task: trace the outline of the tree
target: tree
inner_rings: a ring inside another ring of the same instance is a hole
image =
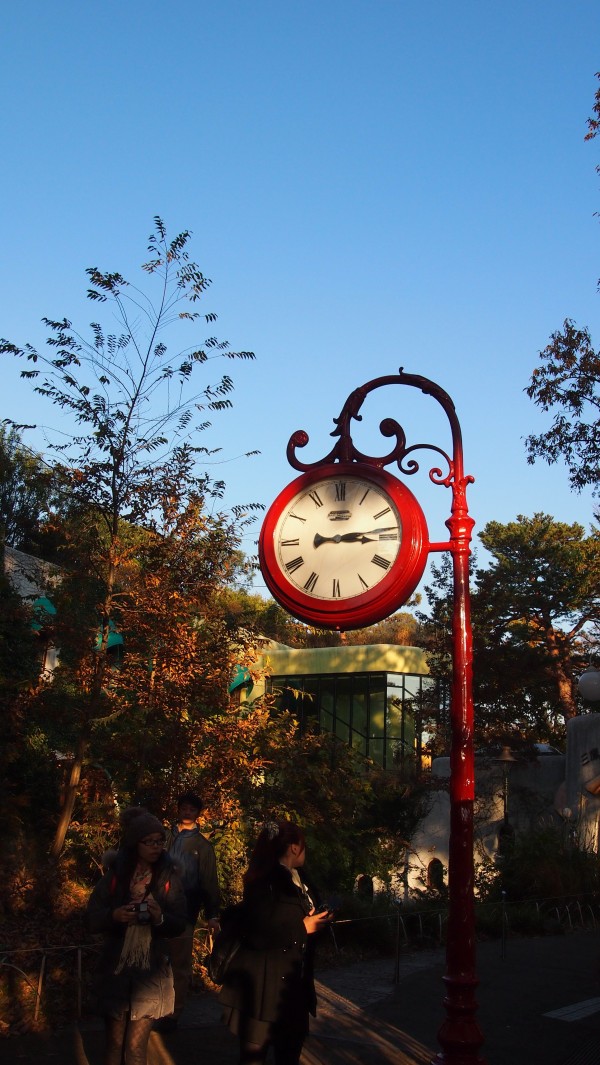
[[[206,721],[221,720],[230,712],[228,686],[235,664],[249,665],[250,659],[242,631],[228,625],[219,601],[222,587],[236,580],[242,569],[235,551],[240,529],[220,515],[214,518],[204,512],[198,501],[193,500],[165,520],[161,534],[147,533],[138,537],[133,571],[123,583],[114,611],[119,630],[127,635],[123,662],[114,671],[114,711],[97,730],[97,748],[103,751],[103,761],[122,790],[132,798],[146,796],[160,779],[161,805],[165,809],[206,740]]]
[[[419,645],[419,626],[414,616],[406,611],[400,611],[381,622],[367,628],[346,632],[342,638],[339,632],[314,628],[295,619],[274,600],[242,590],[224,590],[222,597],[227,617],[251,632],[258,638],[263,637],[294,647],[336,646],[342,643],[360,645],[380,643],[390,643],[405,646]]]
[[[30,366],[20,374],[73,421],[74,433],[66,442],[50,445],[57,459],[55,466],[69,491],[70,516],[77,529],[77,550],[66,553],[71,562],[78,558],[73,579],[64,581],[62,596],[71,613],[58,623],[62,661],[63,695],[69,692],[70,730],[75,755],[51,852],[54,858],[60,854],[77,795],[82,766],[97,723],[120,713],[109,654],[110,637],[119,619],[120,604],[135,571],[139,539],[129,531],[140,528],[157,542],[179,513],[203,514],[205,497],[220,498],[224,485],[196,472],[198,459],[211,453],[208,448],[191,444],[192,435],[210,428],[204,415],[231,407],[232,380],[228,374],[198,390],[194,388],[197,370],[211,359],[246,360],[255,358],[250,351],[231,351],[228,344],[212,337],[170,355],[164,337],[168,328],[181,343],[184,329],[215,321],[215,313],[200,314],[196,308],[211,283],[187,254],[191,234],[187,230],[169,240],[162,219],[156,218],[143,269],[150,279],[148,294],[117,273],[88,268],[88,297],[118,322],[118,332],[106,332],[99,322],[92,322],[90,340],[80,334],[68,319],[42,319],[49,330],[50,355],[41,354],[29,344],[22,348],[7,340],[0,341],[0,352],[26,361]],[[249,508],[239,507],[223,535],[224,521],[204,525],[205,538],[221,538],[223,549],[211,574],[215,584],[225,580],[224,555],[240,546],[236,528]],[[198,545],[207,547],[197,528]]]
[[[566,319],[562,330],[552,334],[551,343],[539,354],[543,365],[534,369],[527,394],[544,412],[555,411],[551,428],[542,433],[527,436],[528,463],[533,464],[538,457],[552,465],[562,458],[567,464],[571,486],[577,491],[591,485],[595,496],[600,492],[600,352],[594,349],[587,328],[577,329],[572,320]]]
[[[24,447],[19,432],[3,423],[0,427],[0,538],[2,542],[22,551],[35,554],[39,552],[40,531],[56,493],[52,471],[42,458]]]
[[[473,627],[473,684],[477,743],[556,741],[564,732],[564,722],[577,713],[574,679],[600,614],[600,538],[596,532],[587,538],[581,525],[561,523],[542,513],[529,518],[522,516],[509,523],[490,522],[479,535],[493,559],[489,566],[476,569],[470,603]],[[436,676],[449,678],[451,669],[451,634],[452,600],[448,569],[435,570],[436,586],[427,589],[431,610],[429,617],[422,618],[431,671]]]
[[[40,639],[33,627],[31,606],[14,589],[4,573],[0,572],[0,712],[2,724],[2,743],[0,747],[0,803],[3,813],[3,831],[0,846],[0,859],[6,874],[0,887],[0,907],[3,913],[13,913],[22,907],[24,895],[32,883],[31,868],[43,853],[44,827],[56,810],[57,786],[53,753],[29,712],[32,691],[35,687],[40,665]]]
[[[236,623],[253,635],[255,639],[269,639],[293,647],[312,647],[337,645],[341,642],[339,633],[312,627],[294,618],[274,600],[257,595],[250,594],[244,589],[227,589],[222,594],[222,601],[226,616],[230,624]]]
[[[348,644],[359,645],[383,643],[396,644],[400,646],[420,646],[419,624],[415,617],[407,611],[399,611],[384,620],[366,628],[347,632],[344,642]]]
[[[550,343],[540,353],[541,366],[535,367],[526,393],[543,412],[554,412],[552,424],[544,433],[528,435],[526,443],[529,464],[540,458],[551,464],[556,463],[561,457],[566,462],[572,487],[577,491],[589,485],[597,496],[600,492],[600,351],[594,349],[588,328],[578,329],[572,320],[566,318],[561,329],[552,334]],[[600,131],[600,87],[596,92],[593,112],[596,117],[588,119],[588,140],[596,137]],[[600,174],[600,164],[596,169]]]
[[[6,823],[17,819],[19,808],[23,811],[24,799],[22,794],[24,746],[28,724],[26,712],[27,694],[34,683],[39,665],[38,641],[31,623],[32,617],[31,608],[14,590],[4,573],[0,573],[0,600],[2,604],[0,615],[0,711],[2,715],[3,737],[2,751],[0,757],[0,792]]]
[[[590,628],[600,615],[600,537],[596,533],[587,538],[581,525],[557,522],[548,515],[539,513],[530,518],[519,515],[517,521],[505,524],[489,522],[479,537],[493,557],[491,567],[477,571],[476,588],[478,618],[487,620],[484,628],[489,646],[497,646],[499,653],[507,650],[526,660],[535,654],[547,679],[549,703],[557,708],[565,721],[576,715],[573,658]]]

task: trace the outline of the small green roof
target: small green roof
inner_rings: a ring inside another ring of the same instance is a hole
[[[234,667],[234,671],[232,679],[228,687],[228,693],[231,694],[236,690],[242,687],[247,687],[250,691],[253,686],[253,681],[250,673],[248,669],[238,664]]]
[[[31,623],[31,627],[34,632],[38,633],[47,625],[49,621],[57,612],[53,603],[46,596],[40,596],[34,600],[32,605],[33,611],[33,619]]]
[[[107,651],[115,647],[124,645],[124,640],[121,634],[116,631],[114,623],[109,619],[109,631],[107,641]],[[99,630],[97,637],[95,647],[96,650],[100,650],[102,643],[102,630]]]

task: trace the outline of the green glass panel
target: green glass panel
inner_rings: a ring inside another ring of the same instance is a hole
[[[369,757],[377,764],[383,767],[384,763],[384,743],[383,739],[371,739],[369,745]]]
[[[353,694],[352,707],[352,728],[354,732],[361,735],[366,738],[368,734],[368,703],[366,685],[363,689]]]
[[[383,674],[375,674],[371,676],[369,707],[370,711],[370,735],[372,738],[377,737],[383,737],[385,730],[386,692]]]
[[[320,726],[322,730],[333,732],[335,725],[334,710],[335,712],[335,684],[333,678],[327,677],[321,677],[319,696],[319,710]]]
[[[343,723],[348,729],[350,725],[352,693],[352,677],[344,676],[338,676],[336,679],[336,716],[338,724]]]

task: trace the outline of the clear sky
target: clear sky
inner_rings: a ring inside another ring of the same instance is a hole
[[[227,462],[210,470],[228,481],[227,503],[270,502],[293,474],[284,452],[291,431],[304,427],[312,438],[302,457],[314,461],[329,450],[332,420],[354,387],[399,368],[437,380],[453,397],[463,429],[466,470],[477,478],[467,497],[477,527],[542,510],[563,521],[592,521],[592,497],[570,493],[564,468],[526,465],[523,437],[546,424],[523,392],[541,350],[566,316],[588,326],[600,344],[598,229],[598,141],[583,142],[600,70],[600,8],[589,0],[453,0],[255,0],[183,0],[170,6],[151,0],[107,0],[100,6],[73,0],[24,0],[3,6],[1,17],[3,117],[1,298],[0,334],[18,343],[43,344],[42,316],[71,318],[81,326],[97,317],[97,308],[84,301],[86,265],[132,274],[143,260],[153,217],[160,213],[171,231],[193,230],[192,254],[213,282],[204,307],[219,314],[218,333],[235,347],[255,350],[257,363],[228,366],[236,384],[234,412],[215,418],[213,445],[223,445],[223,459],[257,448],[261,457]],[[410,442],[426,441],[449,449],[448,427],[433,401],[407,389],[390,389],[365,405],[356,443],[366,450],[379,450],[379,418],[394,416],[406,427]],[[57,425],[59,410],[32,400],[31,387],[18,380],[19,365],[4,360],[0,416]],[[428,514],[432,541],[444,539],[450,492],[428,485],[426,471],[408,480]],[[41,448],[42,437],[31,432],[26,442]]]

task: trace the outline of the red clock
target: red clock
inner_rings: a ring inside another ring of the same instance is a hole
[[[363,463],[334,463],[318,467],[298,477],[279,494],[266,515],[259,538],[259,556],[262,573],[273,597],[294,616],[311,625],[342,630],[365,627],[387,617],[407,601],[422,577],[429,550],[429,539],[425,516],[415,497],[405,485],[386,471]]]

